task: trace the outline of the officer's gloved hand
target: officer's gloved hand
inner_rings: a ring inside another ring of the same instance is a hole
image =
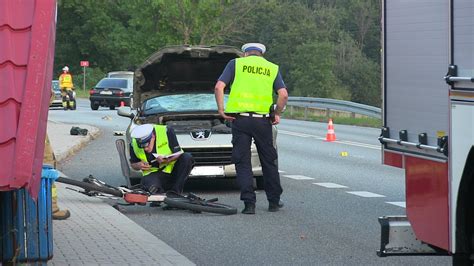
[[[276,104],[272,104],[270,107],[269,111],[270,119],[272,123],[275,122],[275,111],[277,107],[277,105]]]
[[[156,186],[152,185],[147,188],[149,189],[147,189],[150,194],[158,194],[159,190]]]

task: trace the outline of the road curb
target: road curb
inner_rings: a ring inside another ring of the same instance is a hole
[[[99,136],[100,136],[101,132],[102,131],[98,130],[96,132],[89,134],[88,135],[83,137],[79,142],[74,145],[66,152],[56,155],[56,159],[58,163],[60,163],[68,158],[73,155],[80,150],[85,146],[91,141]]]
[[[90,142],[95,139],[101,135],[101,130],[95,127],[88,125],[83,125],[69,124],[61,123],[48,120],[48,135],[54,149],[55,158],[57,163],[61,163],[62,162],[80,150]],[[88,134],[86,136],[76,135],[70,135],[70,129],[74,126],[84,128],[88,130]]]

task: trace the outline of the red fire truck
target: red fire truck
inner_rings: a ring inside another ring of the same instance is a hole
[[[382,8],[383,46],[382,60],[383,70],[383,128],[379,139],[383,146],[382,155],[384,164],[405,169],[406,182],[406,216],[386,216],[378,218],[382,228],[381,247],[378,252],[379,256],[426,254],[440,254],[453,255],[454,264],[473,264],[469,257],[474,254],[474,72],[474,0],[383,0]]]

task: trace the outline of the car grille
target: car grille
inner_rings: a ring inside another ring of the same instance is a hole
[[[191,153],[195,161],[195,166],[202,166],[223,165],[232,164],[231,160],[232,152],[232,147],[226,147],[222,148],[183,148],[184,151]]]

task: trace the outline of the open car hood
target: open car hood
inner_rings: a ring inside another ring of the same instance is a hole
[[[212,93],[215,83],[227,64],[231,59],[239,57],[243,54],[238,48],[230,46],[192,46],[184,45],[182,46],[172,46],[161,49],[152,55],[135,71],[134,84],[133,101],[140,106],[147,99],[157,96],[175,94],[200,93]]]

